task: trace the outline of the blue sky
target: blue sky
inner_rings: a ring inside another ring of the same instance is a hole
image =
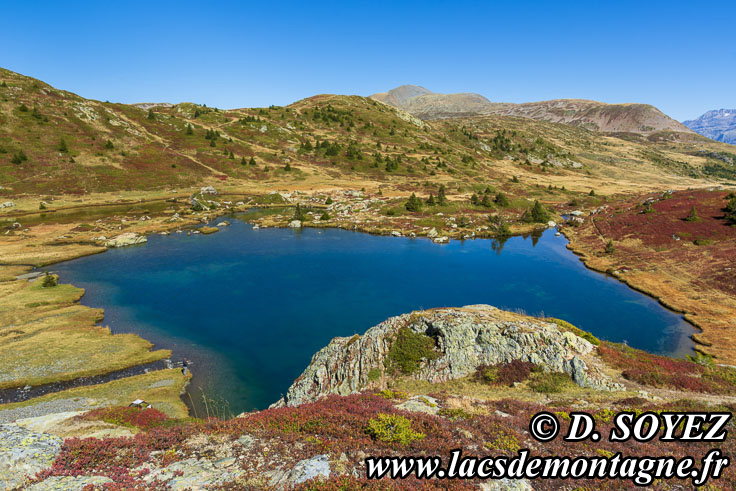
[[[191,101],[224,108],[286,104],[320,92],[367,95],[407,83],[422,85],[435,92],[479,92],[493,101],[521,102],[559,98],[581,98],[613,102],[649,102],[679,120],[693,118],[710,109],[736,107],[736,41],[733,24],[736,14],[736,2],[520,2],[267,2],[179,2],[3,2],[0,18],[0,65],[90,98],[129,103],[147,101]]]

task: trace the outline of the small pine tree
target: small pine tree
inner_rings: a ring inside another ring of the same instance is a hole
[[[329,220],[330,218],[330,217],[327,211],[324,211],[320,217],[320,220]]]
[[[608,241],[606,244],[605,250],[606,254],[613,254],[615,251],[615,246],[612,240],[608,240]]]
[[[193,128],[191,124],[189,123],[188,122],[186,129],[186,134],[189,135],[193,135]]]
[[[481,201],[481,205],[486,208],[491,208],[493,207],[493,203],[489,195],[486,194]]]
[[[506,207],[510,205],[510,202],[508,198],[504,193],[500,192],[495,195],[494,201],[498,206],[502,207]]]
[[[112,141],[108,139],[104,146],[104,148],[109,150],[114,149],[114,145]]]
[[[594,197],[592,196],[596,196],[595,190],[591,189],[589,193],[589,196]]]
[[[700,219],[697,212],[696,207],[693,205],[688,215],[685,219],[685,221],[691,222],[695,222],[700,221]]]
[[[447,204],[446,191],[445,187],[444,185],[440,185],[438,190],[438,194],[437,201],[438,205],[443,206]]]
[[[150,120],[155,120],[156,118],[155,113],[151,110],[153,109],[149,109],[148,112],[147,119]]]
[[[435,206],[436,204],[436,202],[434,197],[432,193],[430,193],[429,197],[426,202],[427,205],[430,206]],[[379,188],[379,193],[381,192]]]
[[[216,144],[215,139],[210,139],[210,141],[209,146],[212,147],[216,147]]]
[[[292,169],[289,163],[286,163],[285,167],[284,165],[284,170],[288,172],[290,172]]]
[[[298,205],[297,203],[293,217],[293,220],[304,221],[306,220],[306,214],[299,203]]]
[[[62,137],[61,136],[59,144],[58,149],[59,152],[66,153],[68,152],[68,148],[64,138]]]
[[[416,212],[420,211],[422,207],[422,203],[420,199],[416,197],[416,196],[413,192],[409,199],[405,205],[406,210],[412,212]]]
[[[0,83],[0,87],[7,88],[8,86],[4,80],[1,85]]]
[[[246,162],[244,155],[242,158],[241,156],[241,160],[240,165],[244,166],[247,165],[247,160]]]
[[[330,205],[334,203],[334,202],[331,197],[329,197],[325,200],[325,204],[328,205]]]
[[[729,225],[736,225],[736,193],[729,193],[727,199],[729,200],[724,208],[725,216],[726,220]]]
[[[517,183],[519,183],[520,182],[517,176],[513,176],[512,181],[512,182]]]
[[[41,202],[40,202],[39,206],[39,210],[45,210],[47,208],[45,203],[43,201]]]
[[[229,157],[227,158],[232,159],[236,158],[234,156],[234,154],[231,150],[229,153]]]
[[[475,205],[479,205],[480,203],[479,198],[477,194],[473,193],[470,200],[471,204]]]
[[[253,166],[257,165],[255,160],[254,157],[251,157],[249,161],[249,165]]]
[[[14,154],[11,160],[11,163],[18,165],[19,165],[28,160],[27,156],[26,155],[23,150],[19,150],[18,152]]]
[[[535,201],[534,205],[530,211],[526,210],[522,216],[522,221],[529,223],[544,223],[548,221],[550,217],[548,212],[545,208],[539,201]]]
[[[43,279],[42,286],[44,288],[48,288],[55,287],[58,285],[58,281],[56,276],[51,274],[48,272],[46,272]]]

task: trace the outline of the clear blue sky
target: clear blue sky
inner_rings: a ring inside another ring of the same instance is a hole
[[[736,107],[736,2],[649,1],[627,2],[429,2],[220,2],[198,1],[54,2],[32,1],[3,2],[0,17],[0,65],[90,98],[120,102],[165,101],[191,101],[224,108],[286,104],[317,93],[370,94],[408,83],[422,85],[436,92],[479,92],[493,101],[521,102],[559,98],[582,98],[613,102],[643,102],[652,104],[679,120],[695,117],[709,109]]]

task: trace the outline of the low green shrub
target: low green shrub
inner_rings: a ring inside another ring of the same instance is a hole
[[[387,357],[387,367],[395,372],[399,372],[406,375],[412,374],[420,368],[422,360],[433,360],[438,357],[438,353],[434,350],[435,340],[423,333],[416,333],[407,327],[402,327],[399,330],[395,339],[391,344]]]
[[[425,434],[413,430],[411,426],[411,421],[406,417],[394,414],[383,414],[378,414],[376,418],[371,418],[367,424],[366,433],[376,440],[385,442],[398,443],[402,445],[406,445],[412,442],[425,438]]]
[[[559,372],[550,372],[546,373],[539,373],[529,381],[529,387],[536,392],[545,394],[560,393],[567,387],[571,386],[572,380],[568,374]]]
[[[552,318],[547,318],[543,320],[545,320],[554,323],[564,331],[572,332],[574,334],[588,341],[592,344],[596,346],[600,346],[600,340],[596,337],[590,333],[582,330],[570,323],[566,321],[560,319]]]

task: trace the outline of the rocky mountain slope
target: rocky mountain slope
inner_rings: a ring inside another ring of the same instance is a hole
[[[692,133],[688,128],[663,113],[653,106],[645,104],[607,104],[594,101],[570,99],[555,100],[518,104],[507,104],[494,110],[494,114],[535,119],[578,126],[595,131],[610,133],[633,133],[646,135],[658,132],[670,132],[687,134]]]
[[[644,104],[609,104],[593,101],[570,99],[563,99],[520,104],[506,103],[493,103],[481,95],[472,93],[454,94],[441,94],[433,93],[422,87],[405,85],[384,93],[375,94],[371,97],[404,110],[423,119],[438,119],[492,114],[514,117],[520,117],[579,126],[590,130],[611,133],[625,133],[648,134],[659,132],[691,133],[689,129],[652,106]]]
[[[736,109],[721,109],[717,110],[712,110],[705,113],[696,119],[684,121],[683,124],[695,132],[714,140],[736,145]]]

